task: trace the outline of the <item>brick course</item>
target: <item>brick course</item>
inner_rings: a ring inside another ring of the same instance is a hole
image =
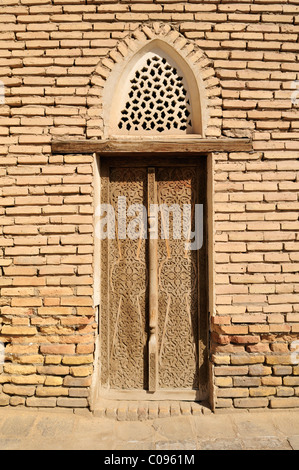
[[[299,339],[298,215],[299,97],[294,99],[299,72],[298,62],[299,0],[258,0],[225,3],[170,0],[162,2],[138,1],[115,2],[111,0],[98,1],[52,0],[0,0],[0,80],[5,84],[5,104],[0,105],[0,231],[0,340],[6,344],[6,363],[0,367],[0,405],[88,407],[93,368],[97,326],[93,302],[93,217],[94,193],[92,155],[52,155],[50,145],[52,138],[73,139],[103,137],[102,88],[114,65],[125,56],[136,38],[149,36],[163,23],[179,46],[194,45],[200,59],[211,107],[209,136],[248,137],[253,138],[253,152],[214,153],[214,190],[215,312],[211,319],[211,346],[216,402],[216,407],[256,408],[299,407],[298,365],[291,362],[292,342]]]

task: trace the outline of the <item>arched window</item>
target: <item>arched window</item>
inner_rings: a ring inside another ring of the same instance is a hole
[[[111,83],[108,79],[109,86],[105,90],[110,90],[104,101],[109,124],[109,135],[133,136],[142,135],[146,136],[181,135],[192,134],[203,135],[202,128],[202,105],[199,90],[199,82],[202,78],[196,77],[188,62],[172,47],[161,40],[153,40],[116,67],[117,72],[112,74]]]
[[[166,54],[155,52],[149,52],[144,55],[131,72],[126,85],[121,105],[118,126],[120,133],[132,133],[136,132],[153,133],[192,133],[191,100],[188,85],[180,69],[167,58]]]

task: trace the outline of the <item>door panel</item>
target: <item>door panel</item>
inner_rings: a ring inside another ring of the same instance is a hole
[[[198,296],[197,281],[198,273],[197,252],[184,249],[186,241],[184,237],[174,239],[173,227],[174,213],[169,211],[169,236],[164,239],[159,238],[158,247],[159,283],[159,329],[159,384],[160,388],[198,389]],[[195,166],[188,168],[158,168],[157,175],[158,201],[159,205],[165,204],[169,207],[173,206],[178,216],[180,211],[182,220],[183,204],[190,204],[194,218],[194,204],[198,202],[196,198],[197,194],[197,170]],[[162,226],[167,224],[162,215],[160,219],[160,235]],[[192,224],[194,230],[194,220]]]
[[[115,238],[108,241],[108,282],[108,319],[109,323],[107,360],[109,365],[109,386],[114,389],[147,389],[147,364],[146,355],[147,333],[147,270],[147,246],[146,239],[131,240],[130,238],[120,239],[125,234],[124,219],[118,218],[118,198],[125,196],[127,205],[138,204],[146,205],[146,168],[136,168],[110,168],[109,181],[109,202],[115,210]],[[127,217],[128,224],[131,217]]]
[[[176,207],[176,218],[180,212],[183,221],[184,205],[191,204],[192,223],[190,228],[194,230],[194,204],[205,204],[206,185],[205,160],[188,163],[184,166],[175,166],[171,160],[153,168],[146,160],[130,167],[127,161],[123,167],[118,159],[111,158],[101,162],[101,203],[111,204],[115,213],[115,238],[102,240],[102,256],[101,284],[102,294],[100,330],[101,338],[101,376],[102,392],[109,390],[110,397],[123,397],[135,399],[149,399],[148,389],[152,399],[171,398],[186,399],[205,398],[207,389],[206,363],[207,329],[206,292],[206,242],[200,250],[187,250],[185,245],[187,241],[183,233],[179,239],[173,231],[174,213],[169,211],[169,237],[165,237],[167,218],[164,213],[159,212],[158,235],[156,249],[157,263],[151,264],[154,245],[149,230],[133,240],[123,235],[134,217],[127,214],[126,223],[122,217],[119,197],[126,197],[126,209],[133,204],[143,205],[146,209],[153,200],[151,182],[154,176],[155,197],[158,204]],[[155,279],[149,270],[149,266],[157,266],[157,320],[150,311],[151,283]],[[150,354],[153,335],[157,338],[154,355]]]

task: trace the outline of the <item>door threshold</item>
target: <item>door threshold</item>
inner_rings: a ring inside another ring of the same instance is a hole
[[[186,401],[168,400],[158,401],[118,400],[99,398],[92,413],[97,417],[113,419],[119,421],[135,421],[154,420],[160,418],[168,418],[182,416],[199,416],[205,414],[212,413],[208,402]]]
[[[172,400],[181,401],[201,401],[205,399],[207,394],[203,391],[195,390],[159,390],[155,392],[150,392],[146,390],[112,390],[114,389],[106,390],[102,389],[99,393],[100,398],[111,400],[140,401],[174,401]]]

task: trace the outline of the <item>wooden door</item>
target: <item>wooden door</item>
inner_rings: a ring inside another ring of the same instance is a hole
[[[206,201],[206,160],[203,156],[189,159],[147,158],[112,158],[102,159],[101,170],[101,204],[110,204],[113,221],[109,229],[109,236],[102,240],[101,305],[100,337],[101,341],[101,394],[105,396],[131,399],[182,399],[199,400],[207,398],[207,285],[206,224],[203,225],[203,242],[201,248],[190,250],[187,228],[194,232],[195,224],[196,205],[203,205],[205,221]],[[153,220],[153,207],[170,208],[167,212],[158,211],[159,217]],[[191,214],[191,224],[184,220],[187,214]],[[136,224],[136,213],[139,218]]]

